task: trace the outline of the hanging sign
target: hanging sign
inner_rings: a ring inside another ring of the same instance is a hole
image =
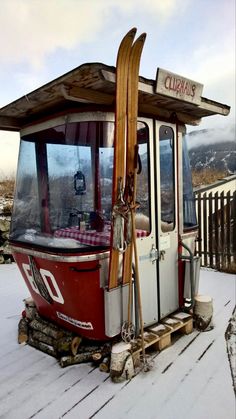
[[[156,93],[171,97],[177,99],[187,102],[193,103],[200,106],[203,87],[203,85],[192,80],[160,68],[157,69],[156,86]]]

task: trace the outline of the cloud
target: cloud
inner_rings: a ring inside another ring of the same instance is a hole
[[[47,55],[51,53],[57,48],[74,48],[80,42],[86,42],[91,41],[96,34],[102,27],[106,18],[106,9],[102,7],[107,2],[103,0],[97,1],[90,1],[90,7],[88,7],[88,2],[83,0],[51,0],[47,1],[37,0],[32,1],[24,0],[1,0],[1,15],[0,24],[2,36],[8,42],[1,42],[0,51],[2,61],[6,63],[18,63],[26,61],[30,61],[31,65],[36,68],[40,66]]]
[[[0,43],[0,53],[2,65],[21,63],[29,63],[33,68],[37,69],[44,65],[46,57],[56,51],[58,48],[67,49],[79,48],[81,44],[93,41],[110,26],[112,21],[114,24],[111,30],[117,30],[117,13],[127,19],[137,16],[153,18],[158,17],[158,22],[162,25],[166,23],[175,13],[180,3],[176,0],[167,0],[163,1],[151,0],[146,0],[144,5],[143,0],[131,0],[127,1],[113,0],[40,0],[0,0],[1,12],[0,19],[1,37],[7,41]],[[189,0],[181,0],[182,10]]]
[[[117,8],[124,14],[135,15],[138,13],[142,13],[143,17],[146,15],[155,19],[158,18],[158,24],[160,25],[166,24],[175,14],[178,10],[178,14],[181,14],[186,8],[189,3],[189,0],[182,0],[181,3],[177,0],[167,0],[163,1],[153,0],[139,0],[117,1],[115,0],[111,3]]]
[[[205,145],[225,142],[230,141],[235,142],[235,128],[234,124],[229,124],[224,127],[212,128],[207,130],[203,129],[196,131],[190,128],[189,131],[190,135],[187,136],[188,145],[189,149],[201,146],[201,145]]]
[[[198,79],[208,84],[219,82],[219,78],[226,78],[235,71],[235,51],[232,39],[225,39],[225,45],[224,49],[219,50],[219,46],[217,43],[209,45],[201,45],[193,52],[192,57],[192,61],[191,65],[195,67],[195,73]]]
[[[14,74],[14,80],[17,86],[19,86],[21,91],[22,91],[22,94],[32,91],[37,87],[44,84],[47,80],[45,80],[46,76],[44,71],[33,71],[27,70],[29,71],[19,71],[15,73]]]
[[[55,78],[83,62],[97,60],[111,64],[115,63],[117,49],[122,36],[133,26],[138,26],[138,32],[147,31],[148,35],[141,62],[141,74],[154,79],[157,65],[203,83],[204,87],[203,95],[211,99],[231,105],[232,109],[230,117],[222,119],[234,119],[235,109],[235,43],[232,5],[235,0],[228,0],[228,8],[219,0],[209,0],[207,8],[204,0],[200,0],[195,4],[194,0],[145,0],[76,0],[0,0],[1,11],[0,18],[1,39],[8,40],[0,43],[0,77],[2,81],[1,106]],[[204,120],[203,124],[214,124],[215,118],[211,117]]]

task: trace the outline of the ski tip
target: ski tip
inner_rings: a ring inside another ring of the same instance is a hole
[[[137,31],[137,28],[133,27],[135,28],[133,28],[129,31],[126,34],[123,38],[121,42],[121,45],[127,42],[133,42],[134,39]]]
[[[123,38],[121,42],[118,50],[117,59],[117,67],[118,65],[118,61],[121,59],[123,59],[124,55],[127,56],[125,55],[129,56],[131,49],[136,33],[137,29],[136,28],[132,28]]]
[[[142,42],[144,43],[146,39],[147,34],[146,33],[142,33],[137,39],[137,41]]]
[[[130,36],[134,37],[136,35],[137,29],[138,28],[134,27],[129,31],[128,32],[126,35],[126,36]]]

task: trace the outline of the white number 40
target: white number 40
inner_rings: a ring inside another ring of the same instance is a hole
[[[61,293],[55,278],[51,272],[47,270],[41,268],[39,271],[43,281],[49,293],[49,294],[54,301],[61,304],[64,304],[64,299]],[[29,264],[24,264],[23,262],[22,266],[28,280],[32,288],[36,293],[40,295],[39,289],[38,289],[37,285],[34,280]]]

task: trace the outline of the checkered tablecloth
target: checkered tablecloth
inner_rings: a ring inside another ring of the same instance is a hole
[[[107,225],[103,232],[98,232],[95,230],[88,230],[82,231],[77,228],[79,227],[70,227],[62,229],[56,230],[54,234],[55,237],[62,238],[72,238],[86,245],[97,246],[108,246],[110,245],[110,241],[111,231],[110,229]],[[147,231],[143,230],[136,230],[137,237],[146,237],[148,233]]]

